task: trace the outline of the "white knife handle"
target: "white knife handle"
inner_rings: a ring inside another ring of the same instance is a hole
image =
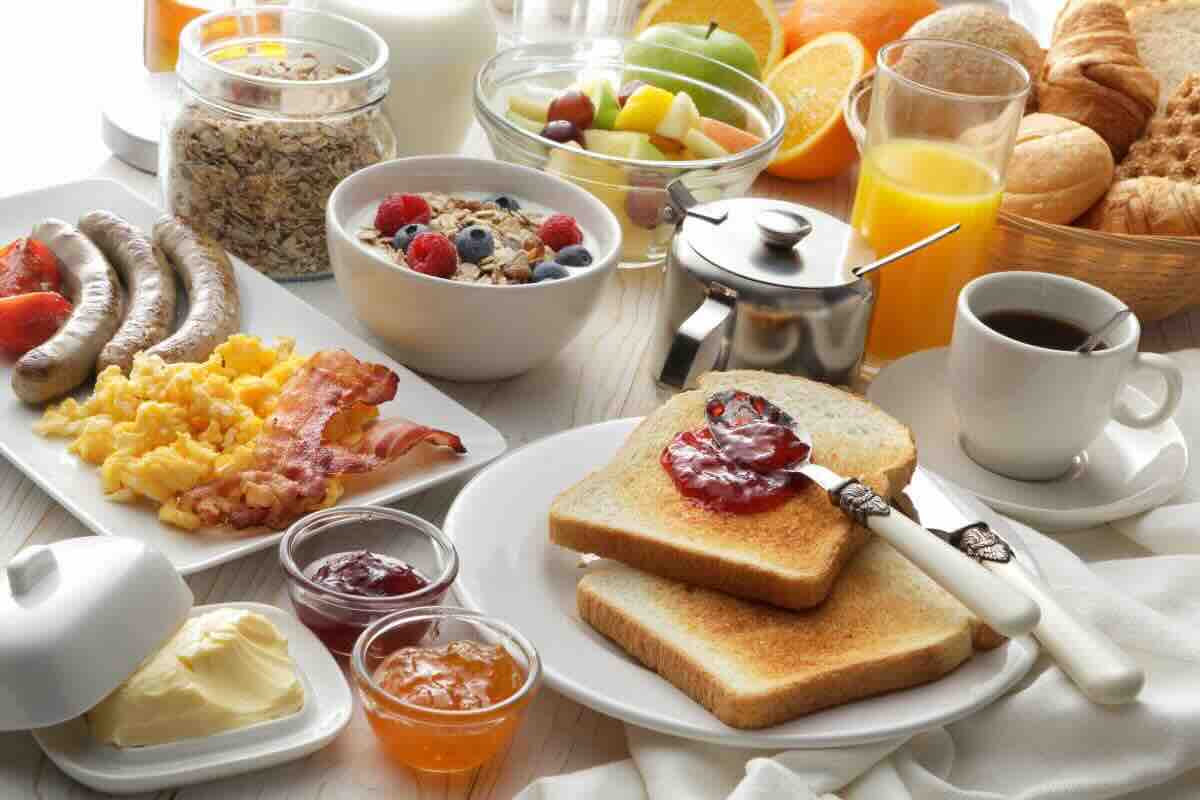
[[[1041,644],[1091,701],[1105,705],[1115,705],[1133,701],[1141,691],[1145,678],[1143,670],[1107,636],[1089,623],[1075,616],[1058,601],[1044,583],[1015,561],[1005,563],[985,562],[990,569],[1036,601],[1041,609],[1041,619],[1033,633]]]
[[[893,508],[887,515],[870,515],[866,517],[866,526],[885,539],[924,572],[998,633],[1010,637],[1020,636],[1032,630],[1039,621],[1039,607],[1027,595],[992,573],[978,563]]]

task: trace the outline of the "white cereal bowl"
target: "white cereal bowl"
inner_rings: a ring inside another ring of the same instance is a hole
[[[578,334],[594,310],[604,286],[620,260],[621,232],[617,219],[608,208],[588,192],[553,175],[509,163],[455,156],[401,158],[367,167],[345,178],[329,197],[326,220],[329,255],[337,283],[362,323],[391,347],[391,354],[405,365],[429,375],[456,381],[491,381],[517,376],[551,359]],[[380,199],[393,192],[503,193],[576,218],[594,258],[593,264],[562,279],[534,284],[499,286],[456,282],[428,276],[396,264],[357,238],[358,227],[370,224]]]

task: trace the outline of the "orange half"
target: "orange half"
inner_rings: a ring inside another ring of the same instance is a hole
[[[765,82],[785,106],[787,117],[783,142],[776,158],[768,167],[768,172],[779,177],[797,180],[816,180],[829,178],[839,174],[857,159],[857,149],[842,116],[843,103],[851,88],[869,67],[870,61],[865,46],[853,35],[842,31],[819,36],[784,59],[766,78]]]

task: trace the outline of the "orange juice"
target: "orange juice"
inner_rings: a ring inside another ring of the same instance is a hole
[[[988,271],[993,234],[1003,188],[997,174],[968,150],[951,143],[896,139],[871,147],[863,158],[851,223],[869,241],[879,258],[956,222],[962,226],[958,232],[872,275],[878,296],[867,344],[868,361],[880,364],[923,349],[944,346],[950,342],[957,295],[967,282]]]

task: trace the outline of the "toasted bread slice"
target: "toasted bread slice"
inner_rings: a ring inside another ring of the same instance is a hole
[[[577,608],[585,621],[732,727],[749,729],[768,727],[817,710],[933,681],[951,672],[979,649],[989,649],[1004,641],[974,619],[968,610],[881,539],[869,542],[849,563],[825,603],[808,611],[788,611],[689,586],[610,562],[594,566],[577,585]]]
[[[549,513],[551,541],[571,549],[608,557],[655,574],[788,608],[805,609],[823,602],[841,568],[870,535],[832,506],[825,491],[811,484],[790,501],[769,511],[749,515],[712,511],[681,494],[659,462],[661,451],[677,433],[703,425],[705,400],[715,391],[737,387],[766,397],[787,411],[813,437],[813,461],[848,477],[859,477],[885,496],[901,492],[910,479],[916,463],[915,445],[908,429],[866,401],[829,385],[764,372],[736,371],[703,375],[698,391],[680,393],[648,417],[637,428],[609,464],[555,498]]]

